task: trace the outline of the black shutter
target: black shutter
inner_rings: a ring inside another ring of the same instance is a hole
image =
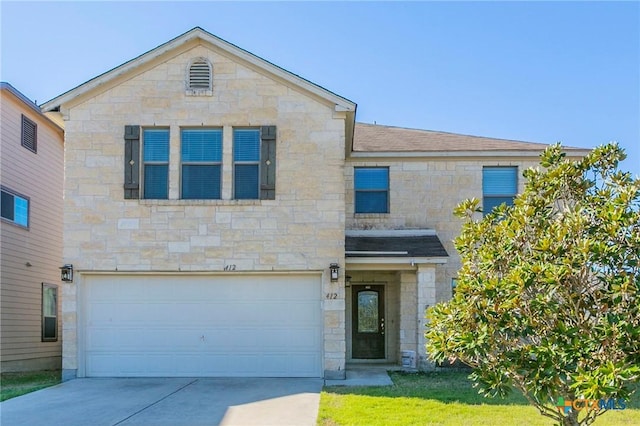
[[[124,169],[124,199],[139,199],[139,178],[140,170],[139,166],[140,158],[140,126],[136,125],[125,125],[125,132],[124,136],[125,142]]]
[[[276,126],[262,126],[261,131],[261,160],[260,193],[260,199],[275,199],[276,169]]]

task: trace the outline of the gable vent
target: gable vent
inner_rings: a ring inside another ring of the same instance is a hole
[[[21,145],[31,151],[37,154],[37,125],[32,121],[23,115],[22,116],[21,144]]]
[[[209,64],[205,59],[201,59],[193,61],[189,69],[189,89],[203,89],[207,90],[211,89],[211,68]]]

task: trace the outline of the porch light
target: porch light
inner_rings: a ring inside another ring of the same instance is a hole
[[[330,277],[331,281],[337,281],[339,277],[339,270],[340,268],[338,264],[336,263],[331,263],[330,266]]]
[[[71,264],[65,264],[64,266],[60,267],[61,271],[61,280],[65,282],[72,282],[73,280],[73,265]]]

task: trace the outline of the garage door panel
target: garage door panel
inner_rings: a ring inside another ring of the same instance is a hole
[[[276,377],[320,377],[322,369],[322,340],[321,281],[318,276],[242,276],[238,275],[217,277],[195,276],[123,276],[111,277],[104,275],[85,278],[84,292],[85,304],[85,367],[87,376],[253,376]]]
[[[117,339],[116,340],[117,331],[113,329],[101,327],[93,327],[92,332],[86,336],[86,343],[87,347],[90,347],[97,351],[108,350],[112,348],[116,345]]]

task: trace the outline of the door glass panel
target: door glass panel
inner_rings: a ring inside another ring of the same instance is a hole
[[[378,304],[379,302],[378,297],[378,293],[374,291],[363,291],[358,293],[358,332],[365,333],[376,333],[379,331]]]

